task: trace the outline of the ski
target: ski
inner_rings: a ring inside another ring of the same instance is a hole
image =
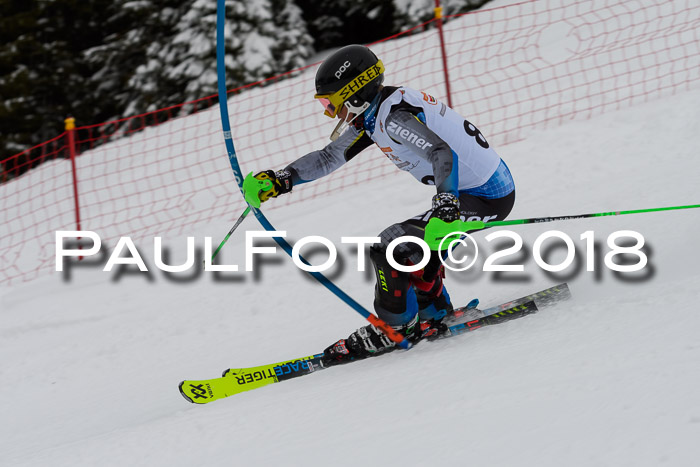
[[[204,404],[240,393],[287,380],[296,377],[306,375],[325,368],[321,362],[323,353],[277,363],[246,368],[225,370],[222,377],[206,380],[185,380],[180,383],[179,390],[183,397],[191,403]]]
[[[227,369],[220,378],[204,380],[184,380],[179,385],[179,391],[187,401],[198,404],[204,404],[240,393],[317,372],[337,365],[325,366],[322,360],[323,352],[305,357],[259,366],[235,369]],[[560,301],[570,298],[568,286],[564,283],[518,299],[514,300],[483,310],[465,307],[457,309],[447,318],[446,323],[449,331],[438,338],[443,339],[470,332],[488,326],[498,324],[532,314],[542,307],[550,306]]]
[[[480,318],[491,315],[500,311],[526,303],[530,301],[534,301],[539,309],[551,306],[561,301],[571,298],[570,290],[567,283],[562,283],[546,289],[483,310],[476,308],[470,308],[464,307],[456,309],[447,318],[446,324],[452,324]]]

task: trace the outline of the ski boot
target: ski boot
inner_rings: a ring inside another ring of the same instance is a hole
[[[449,295],[443,287],[438,296],[432,297],[418,290],[416,294],[418,300],[421,334],[421,338],[433,339],[439,337],[447,332],[447,327],[445,323],[445,318],[451,314],[453,310]]]
[[[324,350],[323,362],[324,366],[329,366],[341,364],[374,356],[395,350],[397,345],[392,341],[380,330],[371,324],[358,329],[354,332],[346,339],[341,339]],[[392,327],[404,336],[412,343],[416,343],[421,338],[421,334],[419,330],[418,315],[416,315],[409,323],[399,326]]]
[[[419,309],[418,313],[420,320],[421,338],[436,338],[443,334],[447,331],[447,326],[444,324],[445,318],[451,315],[454,309],[451,303],[450,297],[443,284],[444,268],[442,265],[432,281],[427,281],[420,275],[421,271],[412,274],[411,279],[411,283],[415,291]]]

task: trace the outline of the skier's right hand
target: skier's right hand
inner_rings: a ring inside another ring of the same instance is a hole
[[[280,194],[287,193],[292,190],[292,181],[290,172],[286,170],[282,170],[275,172],[272,170],[265,170],[254,175],[251,171],[245,178],[243,184],[243,191],[246,202],[255,208],[259,208],[262,202],[266,201],[271,198],[279,196]]]
[[[438,218],[448,223],[460,219],[460,203],[458,197],[448,192],[442,192],[435,195],[432,200],[433,212],[430,217],[433,218]]]

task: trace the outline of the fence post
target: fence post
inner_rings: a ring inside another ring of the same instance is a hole
[[[75,159],[76,154],[75,141],[75,118],[69,117],[64,120],[68,139],[68,146],[72,168],[73,182],[74,196],[76,220],[77,229],[78,231],[82,230],[81,227],[80,213],[78,191],[78,183]]]
[[[445,81],[445,85],[446,89],[448,106],[453,108],[451,97],[450,83],[448,70],[447,59],[443,33],[442,7],[440,5],[440,0],[435,0],[435,7],[434,11],[437,25],[440,43]]]

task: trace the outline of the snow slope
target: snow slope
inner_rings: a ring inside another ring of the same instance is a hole
[[[2,423],[0,439],[1,465],[420,465],[429,463],[437,465],[695,465],[700,451],[700,337],[698,247],[699,212],[690,210],[515,227],[530,247],[539,233],[555,228],[567,233],[580,245],[579,234],[591,229],[603,243],[609,233],[626,228],[641,232],[652,249],[653,275],[639,283],[626,283],[605,270],[600,276],[580,270],[569,279],[575,300],[530,317],[443,342],[423,344],[407,353],[397,353],[250,392],[207,406],[191,406],[180,397],[176,386],[181,379],[214,377],[227,367],[250,366],[314,353],[363,324],[363,320],[321,287],[304,278],[281,252],[262,267],[257,281],[245,273],[228,273],[229,282],[216,282],[209,276],[184,284],[169,282],[161,273],[116,276],[93,268],[76,269],[69,283],[56,275],[2,291],[2,322],[0,330]],[[511,218],[644,208],[697,203],[700,184],[698,90],[583,122],[575,122],[499,149],[516,176],[518,200]],[[273,212],[272,221],[295,238],[314,233],[338,241],[342,235],[370,235],[425,208],[431,189],[422,190],[404,173],[392,178]],[[447,275],[451,293],[457,304],[477,295],[485,306],[553,284],[529,259],[520,280],[509,281],[484,274]],[[336,282],[367,307],[371,307],[371,283],[356,267],[348,249],[339,248],[349,264]],[[239,231],[224,249],[227,264],[241,259],[243,233]],[[205,229],[217,240],[230,227],[223,222]],[[406,194],[404,203],[381,202],[396,191]],[[150,247],[139,245],[148,263],[153,264]],[[258,230],[253,218],[244,227]]]
[[[0,415],[0,466],[364,465],[613,466],[695,466],[700,452],[700,316],[697,312],[700,285],[699,210],[687,210],[512,227],[522,236],[529,252],[539,234],[554,228],[568,234],[578,246],[579,266],[547,277],[528,256],[523,274],[448,273],[447,283],[455,304],[478,296],[485,307],[568,279],[574,300],[529,317],[450,340],[422,344],[407,353],[400,352],[257,390],[206,406],[189,405],[176,390],[180,380],[214,377],[226,368],[256,365],[313,354],[365,323],[362,318],[298,270],[282,252],[265,260],[256,273],[227,273],[217,280],[209,274],[178,282],[153,269],[152,275],[107,273],[92,265],[73,269],[70,281],[57,274],[24,284],[0,288]],[[517,201],[511,219],[700,204],[700,117],[700,91],[694,90],[581,122],[572,122],[497,149],[516,177]],[[268,217],[292,239],[321,234],[337,243],[345,266],[328,272],[335,282],[366,307],[371,309],[373,284],[368,273],[357,272],[353,249],[340,243],[340,236],[368,236],[426,209],[433,191],[398,171],[393,176],[269,212]],[[620,229],[642,232],[650,249],[650,262],[643,274],[616,276],[599,262],[595,273],[585,271],[583,232],[594,231],[602,258],[607,236]],[[261,230],[251,217],[229,241],[222,254],[225,262],[243,265],[244,229]],[[206,234],[218,242],[231,226],[228,219],[200,227],[198,244]],[[174,250],[172,263],[184,260],[184,237],[163,239]],[[154,265],[152,245],[137,243],[149,267]],[[322,253],[309,256],[315,264],[325,260]],[[386,201],[400,192],[402,202]],[[550,262],[556,263],[562,252],[558,249]]]

